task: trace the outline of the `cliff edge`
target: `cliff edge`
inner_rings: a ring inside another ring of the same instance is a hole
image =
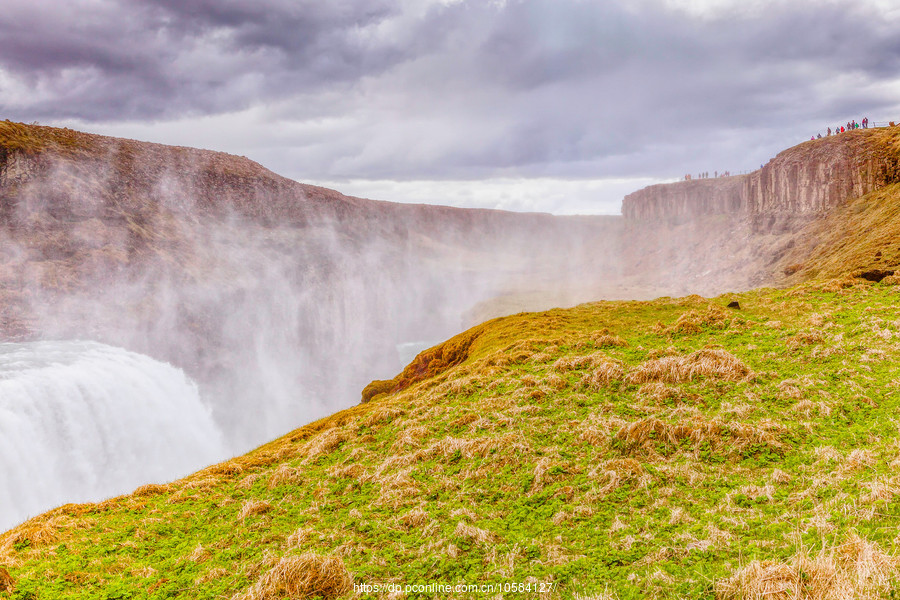
[[[679,223],[702,216],[724,214],[751,217],[756,229],[767,229],[787,216],[809,218],[831,210],[847,200],[858,197],[900,180],[900,153],[897,129],[858,130],[805,142],[781,152],[760,169],[747,174],[650,186],[628,195],[623,199],[622,214],[628,220]]]

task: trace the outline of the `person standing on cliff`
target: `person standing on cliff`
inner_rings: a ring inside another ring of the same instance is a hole
[[[828,127],[827,130],[827,136],[831,136],[832,132],[832,131],[830,127]]]

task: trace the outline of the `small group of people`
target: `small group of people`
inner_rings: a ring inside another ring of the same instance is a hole
[[[833,133],[831,127],[827,128],[826,136],[836,135],[854,129],[858,129],[860,128],[867,129],[869,124],[869,119],[865,116],[859,123],[855,121],[855,119],[849,122],[844,126],[835,127]],[[820,139],[824,136],[820,133],[811,137],[811,140]]]
[[[718,171],[714,171],[713,177],[723,177],[730,176],[730,171],[723,171],[720,175]],[[708,172],[702,172],[696,176],[697,179],[703,179],[711,177]],[[684,177],[684,181],[690,181],[696,179],[693,175],[687,173]]]

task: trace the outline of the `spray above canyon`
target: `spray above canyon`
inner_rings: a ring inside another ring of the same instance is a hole
[[[60,414],[66,390],[9,391],[57,371],[8,370],[9,414],[67,422],[84,431],[83,444],[96,437],[97,427],[127,432],[139,424],[127,412],[156,411],[182,423],[175,429],[152,419],[140,426],[149,438],[159,427],[170,430],[158,439],[197,428],[197,448],[170,446],[186,463],[159,458],[150,447],[124,448],[115,441],[102,442],[110,457],[131,461],[134,473],[144,472],[143,482],[99,473],[83,478],[96,497],[126,491],[127,486],[170,478],[258,445],[299,425],[359,402],[361,390],[370,380],[394,375],[411,353],[451,336],[475,316],[466,313],[480,302],[514,290],[561,292],[614,276],[618,229],[610,218],[567,218],[367,201],[281,178],[247,159],[217,153],[94,136],[67,130],[7,123],[1,123],[0,183],[2,331],[8,343],[100,343],[105,352],[131,357],[130,372],[142,365],[185,389],[166,395],[183,400],[161,407],[159,397],[141,387],[106,389],[103,377],[76,402],[83,410]],[[29,511],[66,500],[89,499],[79,486],[63,485],[72,495],[46,494]],[[70,385],[81,391],[102,367],[91,368],[94,349],[82,360],[73,349],[71,361],[85,367],[85,376]],[[11,346],[8,355],[33,354],[53,346]],[[159,463],[156,472],[140,468],[146,462]],[[10,499],[21,517],[22,497]],[[8,452],[2,460],[18,460]]]

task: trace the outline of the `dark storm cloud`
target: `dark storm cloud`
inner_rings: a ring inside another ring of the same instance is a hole
[[[180,0],[50,3],[13,1],[0,15],[0,109],[25,120],[71,118],[97,122],[124,120],[168,120],[262,107],[271,118],[295,125],[294,142],[282,140],[271,152],[302,165],[314,176],[379,178],[523,176],[581,177],[635,174],[671,175],[671,165],[728,168],[751,147],[763,154],[783,143],[784,135],[806,135],[848,119],[895,110],[900,56],[896,17],[859,2],[736,3],[699,15],[679,10],[660,0],[593,2],[582,0],[511,0],[507,2],[407,0],[255,1]],[[338,123],[322,128],[326,116]]]
[[[350,2],[287,2],[283,1],[225,2],[190,0],[183,2],[78,2],[51,8],[48,3],[14,2],[0,16],[0,66],[33,94],[14,101],[7,92],[1,101],[3,110],[27,111],[44,118],[72,117],[93,120],[160,118],[232,110],[301,90],[314,90],[325,84],[355,79],[384,69],[401,56],[390,40],[371,39],[366,32],[398,10],[392,3],[369,0]]]

